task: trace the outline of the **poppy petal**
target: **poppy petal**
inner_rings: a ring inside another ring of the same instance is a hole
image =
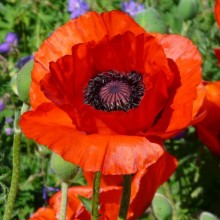
[[[118,214],[121,195],[122,190],[121,186],[107,186],[103,188],[100,188],[100,195],[99,197],[100,207],[99,211],[100,215],[99,219],[101,220],[112,219],[110,220],[117,219]],[[87,198],[91,199],[92,195],[92,187],[78,186],[80,187],[70,187],[68,190],[68,195],[67,216],[67,220],[76,219],[90,220],[91,218],[90,214],[85,208],[81,202],[78,197],[79,195],[84,197]],[[60,211],[61,196],[61,192],[59,192],[54,195],[50,198],[49,204],[52,206],[56,213],[59,213]]]
[[[197,96],[197,87],[201,82],[201,57],[195,45],[193,45],[191,41],[181,36],[175,35],[165,35],[155,34],[155,35],[163,47],[167,57],[170,59],[170,68],[180,77],[179,84],[174,87],[174,91],[173,96],[158,121],[152,129],[151,132],[162,136],[168,139],[173,132],[178,131],[186,127],[191,123],[192,119],[193,103]],[[156,131],[164,131],[168,134],[164,134]],[[173,81],[177,82],[178,80]],[[169,118],[169,121],[166,120]]]
[[[90,219],[90,213],[86,210],[81,202],[78,197],[78,195],[82,196],[86,198],[91,198],[92,196],[92,188],[90,187],[70,187],[68,190],[68,201],[66,215],[66,220],[79,219]],[[52,196],[49,201],[49,204],[54,210],[57,214],[59,216],[61,206],[61,202],[62,192],[60,191]]]
[[[219,97],[220,93],[220,81],[216,81],[214,82],[206,82],[206,95],[205,100],[203,106],[207,113],[202,121],[198,123],[195,125],[198,135],[200,139],[209,149],[215,153],[220,156],[220,131],[219,127],[220,119],[219,115],[220,107],[220,101]]]
[[[129,30],[137,34],[145,32],[133,19],[126,14],[119,11],[112,11],[110,12],[106,12],[99,15],[98,13],[94,12],[89,12],[75,19],[71,20],[64,25],[59,28],[53,33],[43,43],[39,49],[34,56],[34,67],[32,73],[32,78],[34,82],[38,84],[39,82],[45,75],[49,70],[49,63],[52,61],[56,61],[58,58],[71,53],[72,47],[77,44],[82,43],[93,41],[97,42],[101,40],[105,35],[113,36],[118,34],[122,34]],[[42,92],[38,88],[36,94],[30,93],[31,104],[35,109],[41,102],[41,98],[37,96]],[[117,25],[114,25],[116,21]]]
[[[120,134],[138,134],[140,130],[147,130],[152,124],[156,116],[166,104],[168,97],[168,85],[173,81],[172,73],[169,68],[168,63],[162,48],[157,42],[155,38],[147,34],[143,34],[136,36],[130,32],[127,32],[123,35],[118,35],[111,39],[106,38],[97,45],[91,44],[79,44],[72,48],[72,55],[65,56],[50,64],[50,73],[46,75],[40,83],[46,97],[69,114],[79,129],[92,133],[97,132],[98,126],[94,120],[102,121],[105,126],[111,130]],[[145,95],[139,107],[128,111],[125,118],[124,112],[108,112],[96,110],[84,105],[83,92],[90,79],[94,76],[94,72],[99,73],[106,72],[112,69],[122,73],[124,72],[128,73],[132,71],[136,71],[142,74],[146,87]],[[74,114],[77,110],[81,114]],[[75,116],[84,117],[76,119]],[[121,48],[119,52],[117,48]],[[86,125],[82,123],[86,121]]]
[[[220,0],[216,0],[215,3],[215,10],[214,8],[216,20],[219,27],[220,29]]]
[[[51,103],[44,103],[35,111],[31,111],[23,114],[20,121],[20,125],[24,133],[28,138],[32,138],[39,143],[47,146],[68,161],[78,165],[87,171],[94,171],[92,172],[100,171],[104,174],[124,174],[135,173],[138,169],[149,166],[157,161],[164,151],[162,144],[152,143],[143,137],[134,136],[112,135],[103,135],[97,134],[88,135],[76,129],[71,120],[66,113],[62,111]]]
[[[132,181],[131,196],[130,206],[129,211],[129,219],[135,219],[143,213],[145,209],[149,206],[153,198],[155,193],[159,186],[165,182],[171,176],[175,170],[177,166],[177,162],[176,158],[171,155],[167,152],[165,152],[156,163],[153,164],[146,169],[143,169],[138,172],[135,175]]]
[[[32,215],[31,216],[28,220],[55,220],[56,218],[56,214],[54,210],[55,209],[53,209],[49,207],[42,207],[44,208],[40,208]]]

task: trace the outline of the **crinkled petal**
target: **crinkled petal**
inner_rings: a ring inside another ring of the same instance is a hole
[[[82,196],[86,198],[91,198],[92,196],[92,188],[90,187],[72,187],[68,189],[68,201],[66,215],[66,220],[79,219],[90,219],[90,215],[81,202],[78,198],[78,195]],[[61,205],[61,200],[62,192],[60,191],[52,196],[49,201],[50,206],[54,209],[57,215],[58,216],[59,216]]]
[[[94,171],[92,172],[100,171],[104,174],[125,174],[134,173],[141,168],[146,167],[156,162],[163,153],[164,152],[163,147],[160,143],[152,143],[143,137],[134,136],[112,135],[101,135],[95,134],[89,135],[77,130],[75,126],[72,123],[70,118],[61,110],[50,103],[44,103],[37,110],[28,112],[22,115],[20,122],[21,129],[27,137],[33,139],[39,143],[47,146],[66,160],[80,166],[86,171]]]
[[[40,208],[32,215],[31,216],[28,220],[55,220],[56,218],[56,212],[50,207],[42,207],[44,208]]]
[[[44,42],[36,53],[34,58],[35,62],[34,67],[32,72],[32,76],[33,82],[31,86],[32,88],[33,83],[39,83],[39,82],[49,70],[49,64],[51,61],[55,61],[60,57],[66,55],[71,54],[72,47],[77,44],[82,43],[93,41],[97,42],[101,40],[105,35],[113,36],[118,34],[122,34],[128,30],[136,34],[144,33],[144,30],[131,18],[127,15],[119,11],[113,11],[100,14],[93,12],[89,12],[79,17],[68,22],[62,26],[52,33],[48,39]],[[30,93],[32,107],[36,108],[41,101],[40,97],[38,98],[40,91],[39,88],[36,93]]]
[[[118,35],[112,39],[106,38],[98,44],[79,44],[72,48],[72,55],[65,56],[50,64],[50,73],[46,75],[40,83],[46,97],[69,114],[72,119],[81,130],[93,133],[98,131],[97,120],[102,122],[107,128],[119,134],[137,135],[142,130],[146,131],[153,123],[156,117],[165,105],[168,99],[168,88],[173,79],[172,74],[170,70],[164,53],[162,48],[157,42],[155,38],[147,34],[143,34],[136,36],[132,32],[127,32],[123,35]],[[84,104],[84,91],[90,80],[95,74],[109,71],[110,70],[116,70],[120,73],[128,73],[134,70],[143,75],[143,80],[145,84],[145,93],[139,107],[132,109],[127,112],[117,111],[111,112],[99,111]],[[74,114],[77,110],[80,114]],[[78,120],[75,116],[80,117]]]
[[[220,81],[215,81],[217,82],[206,82],[206,95],[205,100],[203,106],[207,113],[201,122],[200,122],[195,125],[198,135],[200,139],[209,149],[215,153],[220,156],[220,130],[219,126],[220,122],[220,114],[219,116],[220,109],[220,98],[219,100],[220,92]]]
[[[186,127],[192,122],[193,118],[193,103],[197,98],[197,87],[202,83],[201,72],[201,57],[195,45],[193,45],[191,41],[181,36],[175,35],[165,35],[155,34],[164,49],[166,55],[169,60],[170,68],[176,73],[174,77],[178,77],[173,81],[177,84],[173,86],[171,92],[170,101],[167,106],[161,114],[157,122],[150,132],[161,136],[167,139],[172,134]]]
[[[134,219],[134,220],[143,213],[145,209],[149,206],[153,198],[155,193],[159,186],[165,182],[174,172],[177,166],[177,160],[171,155],[167,152],[165,152],[156,163],[153,164],[146,169],[143,169],[136,173],[132,181],[131,195],[129,213],[130,220]]]
[[[105,220],[107,219],[116,220],[118,215],[120,201],[122,189],[120,186],[107,186],[103,188],[100,188],[100,195],[99,199],[100,207],[99,211],[100,215],[100,220]],[[92,195],[92,187],[89,187],[81,186],[79,187],[73,187],[69,188],[68,192],[68,196],[67,215],[68,216],[67,220],[75,219],[90,220],[91,218],[89,213],[85,208],[78,198],[79,195],[84,197],[87,198],[91,199]],[[61,193],[62,192],[58,192],[50,199],[49,204],[52,206],[56,213],[60,213]]]

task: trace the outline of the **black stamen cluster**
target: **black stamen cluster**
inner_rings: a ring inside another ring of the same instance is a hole
[[[116,71],[107,71],[109,72],[104,72],[99,74],[95,77],[89,81],[87,88],[84,91],[84,103],[93,106],[95,109],[109,112],[112,111],[123,111],[127,112],[131,109],[138,107],[142,98],[144,94],[145,88],[142,78],[143,78],[141,74],[137,73],[136,71],[132,71],[126,74],[127,73],[122,73],[120,74]],[[115,103],[111,104],[107,103],[103,100],[101,98],[99,94],[101,88],[111,81],[120,81],[127,84],[130,88],[131,93],[129,99],[128,97],[127,104],[120,100],[120,103]]]

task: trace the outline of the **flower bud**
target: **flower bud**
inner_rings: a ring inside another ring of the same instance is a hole
[[[202,212],[199,218],[199,220],[218,220],[218,218],[214,215],[208,212]]]
[[[44,157],[50,154],[51,152],[51,151],[48,147],[41,145],[37,145],[38,151],[36,152],[38,152],[40,156]],[[30,144],[34,141],[31,139],[27,139],[28,142],[30,142]]]
[[[17,86],[17,74],[14,74],[11,79],[11,87],[13,92],[17,95],[18,95]]]
[[[16,80],[17,88],[18,95],[21,100],[26,103],[30,102],[29,101],[29,92],[31,80],[31,72],[33,68],[33,64],[34,64],[33,60],[30,60],[29,62],[24,65],[18,73],[17,76]]]
[[[159,13],[153,8],[150,8],[150,7],[145,10],[142,11],[135,16],[135,18],[136,22],[142,26],[145,29],[149,32],[153,32],[166,33],[167,31],[167,27],[163,20],[161,18]]]
[[[153,211],[157,219],[163,220],[172,219],[172,217],[173,209],[170,201],[163,195],[159,193],[156,193],[152,202],[152,205]]]
[[[72,179],[76,174],[78,170],[78,167],[75,165],[69,162],[65,161],[62,157],[57,154],[53,153],[51,156],[50,165],[53,172],[63,181],[67,181]]]
[[[199,1],[197,0],[180,0],[179,4],[178,5],[177,11],[179,16],[184,20],[186,20],[191,19],[195,17],[198,11],[199,7]]]

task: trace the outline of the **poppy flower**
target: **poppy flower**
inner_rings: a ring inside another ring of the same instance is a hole
[[[147,207],[149,206],[158,187],[168,179],[172,175],[175,170],[177,163],[175,158],[166,152],[158,161],[147,168],[138,171],[133,177],[131,188],[131,194],[130,205],[128,213],[128,220],[132,220],[136,219],[143,214]],[[114,185],[115,176],[103,176],[102,179],[103,181],[101,185],[100,194],[100,210],[99,208],[100,216],[99,220],[104,220],[108,219],[112,220],[116,220],[118,215],[119,209],[120,200],[122,191],[122,187],[118,185]],[[88,198],[92,197],[91,175],[86,175],[87,179],[89,183],[89,186],[70,187],[68,193],[67,220],[79,219],[88,220],[90,219],[90,214],[83,205],[78,198],[78,195]],[[54,216],[58,216],[60,211],[61,196],[61,192],[59,192],[52,196],[52,197],[49,201],[50,208],[56,213]],[[37,212],[39,216],[44,214],[40,208]],[[37,216],[36,213],[28,220],[42,220],[40,219],[31,219],[36,216]],[[52,220],[51,216],[50,216],[44,220]],[[45,212],[48,210],[46,208]]]
[[[218,25],[220,28],[220,0],[216,0],[215,5],[214,12],[215,10],[215,17]]]
[[[220,120],[220,113],[219,115],[220,109],[220,98],[219,100],[220,92],[220,81],[215,81],[217,82],[206,82],[206,85],[205,85],[207,93],[206,94],[203,107],[207,112],[206,117],[200,122],[195,125],[198,135],[201,141],[213,152],[220,156],[220,126],[219,128]]]
[[[41,46],[34,56],[34,67],[32,73],[32,82],[30,90],[30,95],[32,110],[24,114],[20,121],[20,125],[25,135],[48,147],[68,161],[78,165],[86,171],[100,171],[104,174],[124,174],[135,173],[139,169],[146,167],[157,161],[164,151],[160,140],[152,143],[152,136],[158,136],[165,139],[170,137],[190,125],[196,112],[195,105],[201,83],[201,57],[197,49],[189,39],[176,35],[152,35],[148,33],[126,14],[119,11],[113,11],[100,14],[92,11],[68,22],[63,26],[57,29]]]

